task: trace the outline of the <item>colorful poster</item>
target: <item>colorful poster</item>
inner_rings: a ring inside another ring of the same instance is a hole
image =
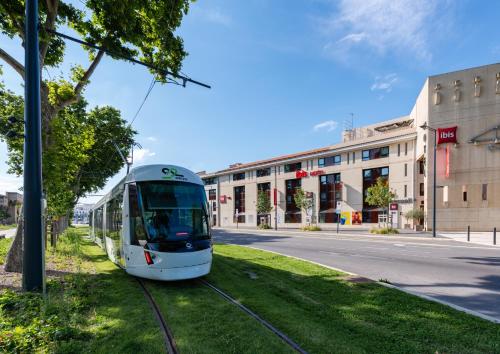
[[[362,213],[359,211],[355,211],[353,212],[352,213],[352,225],[361,225],[362,223]]]
[[[351,225],[351,212],[349,211],[342,211],[341,214],[341,219],[343,219],[345,220],[343,224],[346,225]]]

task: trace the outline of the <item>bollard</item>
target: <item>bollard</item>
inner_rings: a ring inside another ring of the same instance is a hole
[[[496,227],[494,227],[493,232],[493,245],[496,245]]]
[[[467,241],[470,242],[470,225],[468,225],[467,234]]]

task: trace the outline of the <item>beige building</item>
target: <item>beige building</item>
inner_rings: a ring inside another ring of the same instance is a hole
[[[494,227],[500,227],[500,63],[481,67],[428,77],[409,115],[372,125],[343,131],[341,143],[322,148],[244,164],[238,163],[220,171],[200,174],[205,182],[214,225],[225,227],[241,226],[254,227],[263,222],[282,228],[296,228],[309,222],[316,223],[324,229],[335,228],[340,221],[344,228],[369,228],[383,219],[386,212],[365,203],[366,190],[380,177],[387,180],[396,197],[390,208],[388,218],[394,227],[403,228],[421,227],[430,230],[432,225],[434,133],[438,141],[436,152],[437,192],[436,196],[437,230],[465,230],[469,224],[474,231],[490,230]],[[304,190],[312,202],[312,207],[306,211],[297,209],[293,197],[298,188]],[[258,191],[266,192],[274,209],[268,214],[257,214],[257,201]],[[403,217],[411,208],[424,210],[425,219],[414,222]],[[421,128],[426,123],[431,129]]]

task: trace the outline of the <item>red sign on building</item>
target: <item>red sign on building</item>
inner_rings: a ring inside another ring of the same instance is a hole
[[[396,203],[391,203],[390,206],[390,210],[398,210],[398,204]]]
[[[437,131],[438,138],[437,140],[437,144],[448,143],[457,143],[457,126],[453,126],[455,127],[442,128],[438,128]]]
[[[308,172],[303,170],[299,170],[297,171],[296,172],[296,178],[303,178],[308,176]]]
[[[318,171],[312,171],[310,172],[310,176],[316,176],[325,174],[325,171],[321,170],[316,170]]]
[[[227,200],[227,199],[226,195],[223,195],[219,197],[219,200],[221,204],[225,204]]]

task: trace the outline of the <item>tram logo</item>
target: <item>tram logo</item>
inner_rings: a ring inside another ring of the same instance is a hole
[[[191,243],[187,242],[186,244],[186,248],[188,249],[192,249],[193,247]]]
[[[164,174],[166,175],[162,179],[169,180],[176,178],[184,178],[184,176],[180,174],[177,173],[177,169],[173,168],[163,168],[162,171],[163,175]]]

